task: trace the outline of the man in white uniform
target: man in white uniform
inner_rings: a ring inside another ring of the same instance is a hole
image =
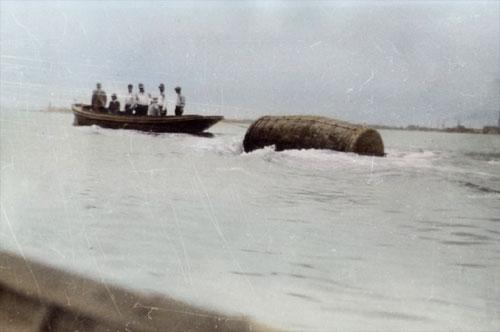
[[[167,108],[165,94],[164,89],[165,91],[165,87],[163,83],[162,82],[159,86],[160,93],[158,99],[158,104],[160,111],[160,115],[163,116],[167,115]]]
[[[147,115],[148,109],[150,102],[150,97],[145,92],[143,83],[139,83],[139,91],[136,95],[136,115],[143,116]]]
[[[132,84],[128,84],[128,93],[125,97],[125,105],[124,109],[125,115],[132,115],[136,105],[136,98],[134,94],[133,93],[133,86]]]

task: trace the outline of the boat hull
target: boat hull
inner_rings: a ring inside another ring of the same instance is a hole
[[[196,133],[201,133],[223,119],[223,116],[208,116],[194,115],[172,116],[136,116],[116,115],[96,112],[92,111],[89,105],[75,104],[71,106],[74,114],[74,126],[88,126],[95,125],[106,128],[117,129],[127,129],[158,133],[165,132]]]

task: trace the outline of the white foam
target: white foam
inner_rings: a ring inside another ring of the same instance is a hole
[[[232,138],[228,139],[223,137],[217,137],[212,138],[205,138],[193,137],[192,143],[190,142],[189,146],[197,150],[201,150],[210,151],[214,152],[219,155],[238,155],[242,153],[243,149],[242,144],[239,138]]]

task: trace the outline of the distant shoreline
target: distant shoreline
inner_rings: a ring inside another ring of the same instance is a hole
[[[405,127],[392,126],[382,125],[367,125],[367,126],[375,129],[392,130],[412,131],[433,132],[456,133],[484,134],[500,134],[500,127],[489,126],[485,126],[482,128],[470,128],[460,125],[455,126],[457,127],[434,128],[413,125],[409,125]]]
[[[56,107],[50,106],[44,109],[41,109],[42,112],[61,113],[71,113],[71,109],[67,107]]]

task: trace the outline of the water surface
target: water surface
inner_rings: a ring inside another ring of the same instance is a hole
[[[241,313],[275,326],[298,331],[499,331],[500,321],[500,136],[394,131],[381,131],[388,155],[382,158],[318,150],[294,150],[276,152],[268,148],[245,154],[240,146],[247,125],[221,123],[212,128],[213,138],[174,134],[151,134],[94,127],[73,127],[71,113],[15,112],[3,109],[0,122],[1,192],[0,247],[102,280],[110,281],[131,288],[168,294],[190,302],[233,313]]]

